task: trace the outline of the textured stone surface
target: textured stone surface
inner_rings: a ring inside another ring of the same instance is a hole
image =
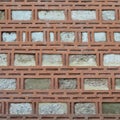
[[[59,81],[59,88],[62,89],[75,89],[77,87],[77,83],[76,79],[72,78],[60,78],[58,79]]]
[[[103,103],[102,106],[102,112],[105,114],[120,114],[120,103],[116,103],[118,102],[114,103]]]
[[[75,33],[73,32],[61,32],[60,35],[61,41],[64,42],[74,42],[75,38]]]
[[[12,79],[4,78],[0,78],[0,90],[15,90],[16,88],[16,79]]]
[[[65,103],[39,103],[39,114],[66,114],[67,112],[67,104]]]
[[[55,55],[49,54],[44,54],[42,57],[42,66],[62,66],[62,56],[58,54],[53,54]]]
[[[120,90],[120,78],[116,78],[115,81],[115,88],[116,90]]]
[[[24,31],[22,35],[23,42],[27,41],[26,40],[26,33]]]
[[[12,10],[12,20],[31,20],[32,18],[32,11],[26,10],[21,11],[23,10]]]
[[[71,16],[73,20],[96,20],[96,11],[92,10],[74,10],[71,12]]]
[[[15,54],[15,58],[14,63],[15,66],[35,66],[35,56],[31,54]]]
[[[94,40],[97,42],[101,42],[104,41],[102,42],[106,41],[107,37],[106,39],[106,33],[104,32],[95,32],[94,35]]]
[[[0,66],[7,66],[8,62],[7,64],[7,54],[0,54]]]
[[[7,42],[12,42],[16,41],[17,37],[16,32],[3,32],[2,35],[2,41]]]
[[[120,66],[120,54],[106,54],[105,53],[103,62],[104,66]]]
[[[87,114],[96,114],[96,108],[95,103],[76,103],[75,106],[75,113],[76,115]]]
[[[119,41],[120,43],[120,32],[115,32],[114,35],[114,39],[115,41]]]
[[[106,10],[108,11],[102,11],[102,16],[103,20],[115,20],[115,11],[111,10]]]
[[[38,18],[42,20],[65,20],[65,15],[64,11],[56,10],[49,10],[47,11],[39,11],[38,14]]]
[[[0,9],[0,20],[4,20],[5,15],[4,11],[1,11]]]
[[[42,42],[44,38],[43,39],[44,35],[43,37],[43,32],[32,32],[32,41],[34,42],[41,41]]]
[[[50,79],[42,78],[28,78],[30,79],[25,79],[25,89],[49,89],[50,87]]]
[[[54,40],[54,33],[52,32],[50,32],[50,41],[53,42]]]
[[[96,78],[98,79],[92,78],[87,78],[89,79],[84,79],[84,89],[87,90],[108,90],[108,80],[106,79],[102,79],[98,78],[100,79]]]
[[[70,55],[69,58],[69,65],[72,66],[97,66],[96,59],[96,55]]]
[[[88,33],[86,32],[82,32],[82,42],[88,42]]]
[[[10,106],[10,114],[23,115],[27,114],[31,114],[32,112],[32,105],[29,103],[11,103]]]

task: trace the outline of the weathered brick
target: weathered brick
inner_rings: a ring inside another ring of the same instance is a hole
[[[44,11],[40,10],[42,11],[38,11],[38,18],[41,20],[65,20],[65,15],[64,11],[56,10],[48,10]]]
[[[81,54],[77,55],[79,54],[75,55],[70,55],[69,58],[69,65],[72,66],[97,66],[96,59],[96,55],[88,55],[82,54],[84,55]]]
[[[61,32],[60,35],[61,41],[64,42],[74,42],[75,38],[75,33],[73,32]]]
[[[39,103],[39,114],[67,114],[67,104],[65,103]]]
[[[103,10],[102,12],[102,16],[103,20],[115,20],[115,11],[113,10]]]
[[[2,41],[5,42],[12,42],[16,41],[17,37],[16,32],[3,32],[2,35]]]
[[[103,62],[104,66],[120,66],[120,54],[105,54],[104,57]]]
[[[15,58],[14,63],[15,66],[35,66],[35,55],[31,54],[15,54]]]
[[[2,78],[0,78],[0,90],[15,90],[16,88],[16,79]]]
[[[0,20],[4,20],[5,16],[5,14],[4,10],[0,10]]]
[[[94,40],[97,42],[102,42],[106,41],[106,33],[104,32],[95,32],[94,35]]]
[[[96,107],[95,103],[76,103],[74,107],[75,111],[76,116],[77,115],[80,115],[85,114],[83,115],[88,114],[96,114]]]
[[[107,79],[97,78],[98,79],[94,78],[86,78],[88,79],[84,79],[84,89],[87,90],[108,90],[109,89],[108,86],[108,80]]]
[[[7,54],[0,53],[0,66],[7,66],[8,62],[7,64]]]
[[[10,106],[10,111],[9,109],[10,113],[11,114],[21,115],[32,114],[32,105],[29,103],[11,103]]]
[[[12,10],[12,20],[31,20],[32,18],[32,11],[28,10]]]
[[[62,66],[62,56],[58,54],[53,54],[55,55],[51,54],[44,54],[42,57],[42,66]]]
[[[120,78],[116,78],[115,81],[115,88],[116,90],[120,90]]]
[[[58,79],[59,81],[59,88],[62,89],[76,89],[77,85],[77,83],[76,79],[72,78],[60,78]]]
[[[113,102],[109,103],[106,102],[102,104],[102,110],[103,114],[111,114],[109,115],[114,114],[120,114],[120,103],[115,102],[117,103],[114,102],[112,103]]]
[[[88,33],[86,32],[82,32],[82,42],[88,42]]]
[[[96,20],[96,11],[94,10],[74,10],[71,12],[71,16],[73,20]]]
[[[120,32],[114,32],[114,39],[115,41],[119,41],[120,43]]]
[[[29,89],[27,90],[34,89],[50,89],[50,79],[42,78],[27,78],[29,79],[25,79],[25,89]]]
[[[43,32],[32,32],[32,41],[35,42],[40,41],[41,43],[44,39]]]

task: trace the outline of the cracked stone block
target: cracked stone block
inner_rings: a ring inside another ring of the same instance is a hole
[[[94,40],[97,42],[102,42],[106,41],[106,33],[104,32],[95,32],[94,35]]]
[[[71,18],[74,20],[96,20],[96,11],[94,10],[73,10],[71,13]]]
[[[25,89],[29,90],[36,89],[42,89],[40,90],[45,89],[50,89],[50,79],[44,78],[27,78],[29,79],[25,79]]]
[[[8,62],[7,64],[7,54],[0,53],[0,66],[7,66]]]
[[[54,40],[54,32],[50,32],[50,41],[53,42]]]
[[[11,79],[7,78],[0,78],[0,90],[15,90],[16,88],[16,79],[13,79],[9,78]]]
[[[4,20],[5,16],[5,14],[4,10],[0,10],[0,20]]]
[[[2,35],[2,41],[5,42],[12,42],[16,41],[17,37],[16,32],[3,32]]]
[[[35,55],[29,54],[15,54],[15,58],[14,63],[15,66],[35,66],[36,62],[35,61]]]
[[[60,78],[58,79],[59,81],[59,88],[62,89],[76,89],[77,87],[77,83],[76,79],[72,78]]]
[[[65,103],[39,103],[39,114],[67,114],[67,104]]]
[[[120,54],[105,54],[103,58],[103,65],[106,66],[120,66]]]
[[[42,66],[62,66],[63,65],[62,62],[62,55],[56,54],[52,55],[54,54],[44,54],[42,57]]]
[[[103,11],[102,12],[102,16],[103,20],[115,20],[115,11],[113,10],[105,10]]]
[[[108,86],[108,80],[107,79],[95,78],[86,78],[88,79],[84,79],[84,89],[87,90],[108,90],[109,89]]]
[[[48,10],[44,11],[38,11],[38,18],[41,20],[65,20],[65,15],[64,11],[56,10]]]
[[[75,54],[77,55],[70,55],[69,58],[69,65],[72,66],[97,66],[96,59],[96,55],[88,55],[82,54],[84,55],[80,54]]]
[[[114,103],[110,102],[111,103],[106,102],[102,104],[102,110],[103,114],[120,114],[120,103],[118,103],[116,102],[117,103],[112,102]]]
[[[82,42],[88,42],[88,33],[86,32],[82,32]]]
[[[29,103],[11,103],[10,106],[10,110],[9,108],[10,114],[21,115],[32,114],[32,105]]]
[[[120,32],[114,32],[114,40],[120,42]]]
[[[32,18],[32,11],[28,10],[12,10],[12,20],[31,20]]]
[[[116,90],[120,90],[120,78],[116,78],[115,81],[115,88]]]
[[[64,42],[74,42],[75,38],[75,33],[73,32],[61,32],[60,35],[61,41]]]
[[[76,116],[77,115],[80,115],[85,114],[83,115],[92,114],[96,114],[96,107],[95,103],[76,103],[74,107],[75,111]]]
[[[43,37],[43,32],[32,32],[32,40],[33,42],[37,42],[38,41],[43,42],[44,36]]]

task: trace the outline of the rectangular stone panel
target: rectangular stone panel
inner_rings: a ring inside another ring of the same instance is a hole
[[[0,53],[0,66],[7,66],[8,65],[7,58],[7,54]]]
[[[5,16],[5,11],[4,10],[0,10],[0,20],[4,20]]]

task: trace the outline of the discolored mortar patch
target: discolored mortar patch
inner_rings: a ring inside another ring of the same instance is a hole
[[[41,89],[41,90],[45,89],[49,89],[50,87],[50,79],[42,78],[28,78],[30,79],[25,79],[25,89],[29,90],[32,89],[30,90],[35,89]]]
[[[5,12],[3,10],[1,11],[0,9],[0,20],[4,20],[5,16]]]
[[[96,59],[96,55],[70,55],[69,58],[69,65],[72,66],[97,66]]]

